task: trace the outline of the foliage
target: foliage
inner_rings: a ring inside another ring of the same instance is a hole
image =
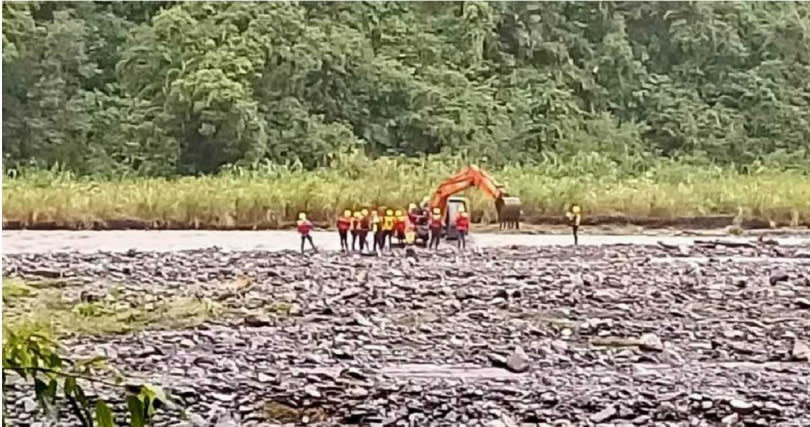
[[[19,221],[22,225],[49,222],[70,227],[91,227],[94,223],[124,219],[185,228],[277,228],[291,225],[299,211],[306,210],[314,221],[328,226],[343,209],[372,205],[404,207],[429,195],[439,182],[467,163],[466,158],[440,157],[430,159],[390,158],[372,159],[357,153],[336,155],[332,167],[309,171],[299,166],[270,164],[249,168],[229,168],[214,176],[165,179],[128,178],[104,180],[79,177],[67,172],[24,172],[15,179],[3,182],[4,221]],[[732,167],[687,164],[677,160],[659,160],[644,168],[635,168],[633,163],[619,163],[606,156],[583,152],[569,161],[552,155],[533,166],[486,168],[522,200],[525,221],[542,214],[561,216],[573,200],[582,204],[586,217],[594,215],[613,215],[673,217],[721,214],[736,215],[742,209],[744,216],[787,225],[805,224],[810,220],[810,181],[807,175],[809,168],[784,156],[753,164],[743,173]],[[471,198],[473,220],[495,220],[494,204],[477,190],[469,190],[464,193]],[[789,164],[797,164],[794,170],[783,170]]]
[[[128,390],[132,388],[123,386],[123,377],[113,369],[104,366],[102,358],[73,361],[62,357],[58,351],[58,344],[47,337],[25,330],[14,330],[4,326],[3,331],[3,387],[5,396],[6,383],[10,373],[15,374],[25,381],[33,383],[34,392],[40,408],[45,414],[54,419],[59,418],[59,404],[63,401],[69,405],[70,412],[85,426],[110,427],[116,425],[111,407],[104,401],[99,399],[94,402],[85,390],[84,384],[103,385],[127,390],[126,403],[131,427],[148,426],[156,411],[168,402],[167,398],[160,388],[147,384],[135,388],[134,392]],[[99,376],[99,372],[116,373],[116,382],[106,381]]]
[[[217,172],[227,165],[248,166],[268,162],[309,169],[332,165],[340,155],[358,148],[371,157],[449,153],[492,166],[545,164],[550,156],[572,162],[592,152],[639,170],[654,167],[659,158],[699,160],[743,170],[777,152],[808,163],[810,132],[810,4],[798,2],[463,2],[301,2],[83,2],[11,2],[3,4],[3,157],[7,170],[30,166],[63,168],[80,174],[165,176]]]
[[[192,327],[220,314],[218,305],[205,298],[189,297],[180,297],[157,301],[144,301],[129,294],[126,298],[113,296],[116,292],[111,291],[107,296],[98,300],[74,303],[64,296],[63,291],[47,284],[27,284],[16,279],[3,278],[4,325],[19,330],[25,329],[52,336],[64,336],[118,334],[134,331]]]

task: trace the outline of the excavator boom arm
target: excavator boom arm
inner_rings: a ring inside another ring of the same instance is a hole
[[[474,166],[469,166],[440,184],[432,197],[430,204],[432,208],[439,207],[443,215],[446,208],[448,198],[457,193],[471,187],[476,187],[495,200],[499,199],[505,195],[501,190],[500,187],[490,175]]]

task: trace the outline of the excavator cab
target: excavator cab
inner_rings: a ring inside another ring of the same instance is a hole
[[[458,232],[454,224],[461,206],[469,213],[468,206],[466,197],[456,196],[448,197],[446,211],[444,233],[444,237],[449,240],[454,240],[458,238]]]

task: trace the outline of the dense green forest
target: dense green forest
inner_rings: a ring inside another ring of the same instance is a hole
[[[81,174],[169,176],[215,172],[226,164],[249,165],[264,161],[310,168],[327,165],[342,153],[361,149],[370,156],[450,153],[494,165],[535,164],[588,151],[641,170],[651,159],[666,157],[743,167],[768,158],[784,165],[810,165],[810,2],[726,2],[408,3],[400,2],[332,3],[72,2],[4,3],[3,7],[3,159],[6,170],[19,166],[60,167]]]

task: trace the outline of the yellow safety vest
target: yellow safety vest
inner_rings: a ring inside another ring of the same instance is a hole
[[[383,222],[382,230],[387,231],[393,230],[394,226],[394,217],[390,216],[385,216]]]

